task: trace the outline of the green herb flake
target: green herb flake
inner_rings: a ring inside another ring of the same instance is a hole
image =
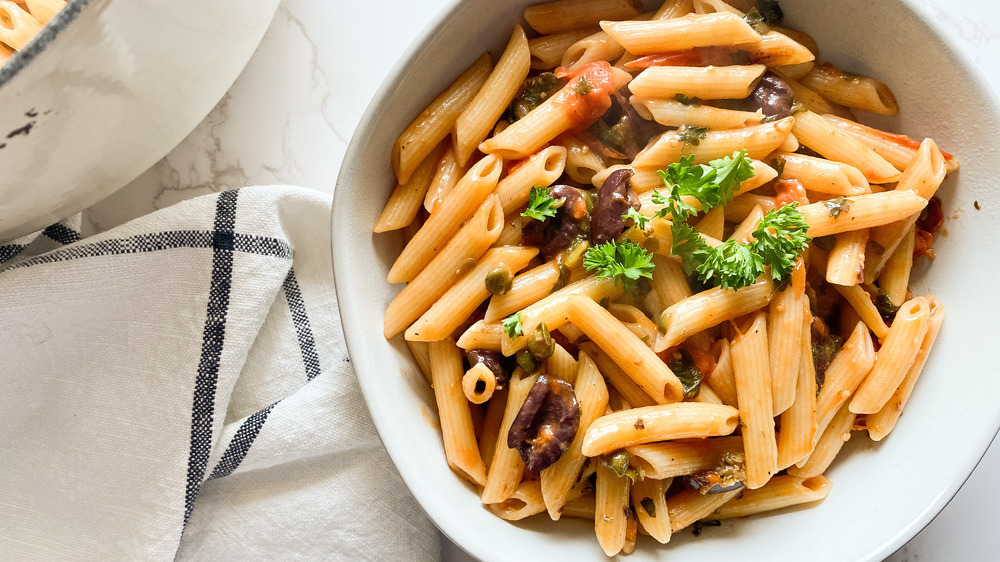
[[[686,126],[679,134],[679,138],[684,144],[694,146],[699,146],[701,140],[705,139],[707,136],[708,127]]]
[[[599,279],[614,277],[620,280],[624,285],[626,291],[630,292],[635,289],[637,280],[642,277],[651,278],[654,267],[651,254],[639,245],[629,240],[620,243],[612,241],[588,249],[584,259],[584,267],[589,271],[595,271]]]
[[[825,382],[825,373],[830,364],[840,349],[843,341],[839,335],[830,334],[825,337],[820,339],[814,339],[811,345],[813,357],[815,374],[815,378],[817,386],[817,395]]]
[[[758,11],[756,7],[752,7],[746,14],[744,18],[747,24],[751,26],[758,34],[764,35],[771,31],[771,27],[765,19],[765,17]]]
[[[528,78],[524,81],[522,92],[513,101],[508,110],[508,121],[514,122],[522,118],[529,112],[540,105],[561,88],[561,81],[552,72],[545,72],[536,76]]]
[[[690,97],[681,93],[676,94],[674,100],[682,104],[694,107],[700,107],[702,104],[702,100],[697,97]]]
[[[584,76],[580,76],[576,84],[575,89],[575,94],[582,96],[589,94],[593,91],[593,87],[590,81]]]
[[[644,510],[645,510],[649,517],[656,518],[656,513],[655,504],[653,499],[648,497],[644,497],[640,502],[640,504]]]
[[[564,199],[556,200],[550,196],[548,188],[539,186],[535,186],[530,189],[529,196],[529,201],[527,209],[521,213],[521,216],[544,222],[546,218],[555,216],[558,208],[564,203]]]
[[[507,317],[502,322],[503,328],[509,338],[513,339],[519,336],[523,335],[523,330],[521,317],[520,313],[514,313]]]
[[[850,211],[851,200],[847,199],[843,196],[840,196],[833,200],[828,200],[823,202],[824,206],[828,209],[829,215],[834,218],[838,218],[842,213]]]
[[[891,323],[900,307],[894,304],[888,295],[884,290],[879,289],[878,295],[873,299],[873,303],[884,321],[888,323]]]
[[[629,207],[626,214],[621,216],[623,220],[627,220],[631,219],[633,221],[634,227],[640,230],[645,230],[651,218],[641,214],[633,208]]]
[[[673,360],[668,366],[681,382],[683,387],[683,394],[684,398],[690,400],[698,396],[704,375],[695,365],[689,353],[685,350],[680,350],[680,358]]]

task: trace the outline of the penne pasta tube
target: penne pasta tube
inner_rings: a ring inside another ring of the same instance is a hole
[[[584,126],[590,123],[595,110],[610,105],[610,93],[618,91],[631,80],[631,74],[598,62],[592,67],[584,68],[581,74],[568,82],[565,86],[511,125],[479,145],[479,151],[488,154],[494,154],[507,160],[524,158],[536,152],[559,135],[575,127]]]
[[[761,64],[771,67],[777,66],[792,67],[799,65],[812,64],[816,57],[808,48],[789,36],[783,31],[773,29],[769,32],[760,36],[760,42],[743,45],[739,48],[749,53],[750,61],[756,64]]]
[[[44,26],[54,17],[59,13],[66,4],[66,0],[24,0],[22,3],[27,6],[29,13]]]
[[[799,365],[795,396],[791,406],[780,415],[781,432],[777,436],[777,470],[783,470],[807,457],[812,450],[817,427],[815,414],[816,406],[817,387],[810,335],[812,316],[807,308],[803,312],[802,333],[799,340]]]
[[[692,335],[723,322],[727,321],[760,309],[768,304],[773,295],[773,284],[769,276],[765,275],[752,285],[736,290],[726,290],[716,287],[694,295],[670,306],[661,315],[659,325],[664,334],[653,349],[658,352],[674,346],[682,342]]]
[[[729,13],[714,13],[710,14],[692,14],[666,19],[656,19],[648,21],[601,21],[601,27],[631,54],[641,55],[680,51],[701,47],[755,44],[761,42],[761,36],[740,16]]]
[[[463,323],[490,294],[486,284],[486,277],[495,270],[504,269],[511,276],[525,267],[538,252],[537,248],[517,246],[506,246],[488,250],[474,267],[457,281],[418,319],[405,332],[405,339],[416,341],[435,341],[447,337]]]
[[[729,239],[736,240],[742,244],[746,244],[753,240],[752,235],[758,224],[765,214],[760,206],[756,206],[751,211],[736,228]]]
[[[490,400],[496,388],[497,383],[495,374],[484,363],[478,363],[465,373],[462,379],[462,389],[465,396],[468,401],[474,404],[482,404]]]
[[[760,111],[753,112],[725,109],[693,103],[686,104],[675,100],[644,97],[632,95],[630,102],[642,118],[649,120],[654,120],[662,125],[675,127],[690,126],[708,127],[712,130],[735,129],[762,123],[763,115]]]
[[[676,18],[693,12],[693,4],[692,0],[665,0],[650,19],[654,20]]]
[[[669,368],[647,345],[624,326],[609,312],[592,299],[582,295],[573,295],[567,299],[565,306],[565,314],[569,322],[581,330],[659,404],[679,401],[683,399],[683,386]]]
[[[437,212],[431,215],[420,229],[406,245],[394,263],[388,275],[388,282],[393,283],[409,282],[414,279],[427,264],[440,252],[459,230],[466,219],[484,207],[483,203],[496,186],[502,167],[502,160],[492,156],[486,156],[472,167],[441,204]],[[498,208],[502,215],[502,210],[497,199]]]
[[[648,477],[637,480],[631,487],[631,495],[633,508],[639,522],[648,534],[663,545],[670,541],[671,531],[668,507],[666,501],[666,493],[672,482],[672,479],[654,479]]]
[[[679,94],[711,100],[722,99],[743,99],[749,95],[767,68],[762,65],[748,65],[746,66],[712,66],[702,67],[656,66],[645,69],[628,84],[629,90],[637,96],[653,98],[671,99]]]
[[[890,88],[883,83],[871,78],[845,73],[828,63],[817,64],[809,73],[800,78],[800,83],[815,91],[828,100],[849,107],[886,115],[895,115],[899,112],[897,102]]]
[[[505,215],[512,214],[528,202],[530,188],[534,186],[547,187],[553,183],[562,175],[565,168],[567,155],[565,147],[560,146],[550,146],[535,154],[508,172],[508,175],[498,182],[495,192],[500,199]]]
[[[487,470],[489,469],[501,429],[509,388],[505,387],[495,390],[488,403],[479,434],[479,450]]]
[[[748,193],[737,197],[724,206],[725,220],[728,222],[742,222],[750,213],[755,207],[759,206],[765,213],[775,208],[775,198],[767,196],[758,195],[754,193]]]
[[[562,145],[566,148],[566,158],[565,173],[573,180],[582,184],[589,184],[594,176],[605,169],[603,160],[586,144],[573,137],[564,137]]]
[[[704,439],[692,439],[653,443],[630,446],[626,449],[632,456],[632,463],[641,469],[647,478],[664,479],[692,474],[713,469],[718,466],[723,454],[727,452],[743,452],[742,437],[738,436]]]
[[[738,408],[738,401],[729,342],[725,339],[720,339],[713,346],[713,351],[718,348],[716,363],[715,367],[711,373],[703,382],[717,394],[723,403]]]
[[[829,253],[826,272],[826,279],[829,283],[842,286],[860,285],[864,280],[865,249],[869,238],[869,230],[863,229],[836,234],[834,246]]]
[[[633,169],[634,174],[630,177],[630,184],[637,194],[643,194],[654,189],[659,189],[664,187],[664,182],[655,169]],[[590,182],[596,187],[600,187],[608,176],[615,171],[625,168],[631,168],[631,166],[623,165],[613,165],[595,174]]]
[[[530,65],[532,69],[541,70],[550,70],[560,65],[566,50],[580,40],[593,34],[596,30],[582,29],[545,35],[528,40],[528,44],[530,56]]]
[[[814,443],[820,438],[834,416],[846,403],[873,366],[876,355],[869,331],[860,321],[826,370],[825,379],[816,400],[815,411],[816,427]]]
[[[463,265],[479,258],[499,235],[502,225],[502,211],[495,196],[490,196],[440,253],[408,284],[396,296],[386,309],[383,330],[387,339],[402,331],[431,307],[436,300],[447,291],[449,287],[460,275]]]
[[[612,303],[608,305],[607,310],[636,336],[644,342],[647,346],[651,347],[659,336],[657,326],[640,310],[634,306],[617,303]]]
[[[599,31],[578,40],[567,48],[561,60],[561,65],[571,72],[575,71],[584,64],[597,61],[612,61],[620,57],[625,52],[624,48],[604,31]]]
[[[529,391],[537,379],[537,375],[527,376],[519,367],[511,377],[507,401],[499,434],[497,439],[481,497],[482,504],[494,504],[502,502],[512,496],[521,480],[524,468],[524,463],[516,449],[508,448],[507,437],[514,419],[520,410]]]
[[[448,141],[447,146],[438,163],[424,199],[424,207],[429,213],[433,213],[437,207],[456,185],[461,178],[467,173],[468,169],[458,164],[452,144]]]
[[[926,200],[934,196],[946,174],[945,162],[942,154],[932,139],[925,139],[910,164],[905,169],[894,191],[911,192]],[[880,274],[886,263],[902,239],[908,228],[915,223],[919,215],[915,212],[894,222],[882,225],[871,233],[872,261],[866,266],[865,275],[866,280],[874,280]]]
[[[916,357],[903,380],[890,399],[878,412],[866,416],[866,426],[870,437],[875,441],[880,441],[890,433],[902,412],[927,359],[944,319],[945,312],[943,307],[933,295],[926,296],[930,310],[930,316],[928,328]]]
[[[725,213],[723,207],[716,207],[709,211],[696,223],[695,227],[698,231],[706,236],[717,238],[721,238],[724,236],[725,224]]]
[[[755,490],[747,490],[742,494],[718,508],[708,519],[725,519],[742,517],[822,500],[826,498],[832,487],[830,480],[821,475],[809,478],[802,478],[786,475],[773,477],[765,486]]]
[[[547,373],[551,376],[572,384],[574,384],[578,373],[579,365],[578,361],[561,345],[555,343],[553,355],[546,360],[545,368]]]
[[[580,350],[586,353],[597,365],[599,369],[613,389],[633,407],[651,406],[658,403],[651,397],[603,351],[591,342],[580,343]]]
[[[429,384],[433,383],[431,370],[428,344],[424,342],[407,342],[407,345],[422,374]]]
[[[523,236],[523,227],[521,219],[518,215],[513,215],[505,218],[505,223],[500,235],[494,244],[493,247],[508,246],[514,246],[521,245]]]
[[[458,474],[477,485],[483,485],[486,481],[485,468],[479,452],[468,402],[463,394],[462,385],[462,355],[452,339],[448,339],[430,343],[429,348],[429,355],[433,380],[433,385],[446,456],[450,467]]]
[[[811,111],[806,110],[795,114],[794,134],[801,143],[828,159],[843,162],[857,168],[869,182],[882,184],[897,181],[900,177],[900,172],[895,167],[864,144],[843,132],[821,116]]]
[[[911,225],[904,235],[902,240],[890,257],[878,278],[878,285],[893,304],[904,302],[908,288],[910,275],[913,262],[913,254],[915,238],[915,225]]]
[[[4,22],[0,27],[0,41],[15,51],[20,51],[36,35],[40,32],[43,24],[13,1],[0,1],[0,22]]]
[[[576,434],[567,451],[553,464],[540,472],[542,494],[551,520],[559,520],[564,507],[569,499],[571,490],[576,483],[584,464],[587,459],[582,453],[582,443],[587,430],[595,419],[604,414],[608,403],[608,390],[601,374],[596,365],[585,353],[581,353],[574,391],[580,406],[580,423]]]
[[[525,19],[534,30],[541,34],[555,33],[568,30],[578,29],[595,25],[602,20],[632,19],[640,14],[631,0],[561,0],[526,7],[523,14]]]
[[[489,510],[502,519],[510,521],[518,521],[545,511],[545,505],[543,500],[539,482],[535,480],[526,480],[521,482],[511,496],[502,502],[488,505]]]
[[[860,286],[848,286],[832,285],[833,288],[845,298],[861,319],[880,341],[884,341],[887,335],[889,330],[877,309],[871,299],[871,295]]]
[[[481,142],[485,139],[492,130],[494,125],[506,110],[522,85],[530,70],[530,55],[527,40],[521,26],[516,26],[504,52],[480,90],[456,119],[452,133],[457,162],[461,165],[465,164]]]
[[[452,129],[457,118],[473,98],[478,93],[490,74],[492,65],[488,54],[484,54],[445,91],[441,94],[425,109],[421,112],[396,140],[391,153],[392,166],[400,183],[406,183],[419,164]]]
[[[782,153],[777,156],[783,163],[782,178],[798,180],[806,190],[833,195],[856,196],[868,192],[869,185],[863,174],[855,168],[843,163],[799,154],[787,153]]]
[[[748,329],[734,340],[731,346],[739,405],[739,416],[746,460],[746,487],[753,489],[763,486],[777,471],[777,452],[771,396],[771,377],[769,371],[766,314],[759,311]]]
[[[615,412],[596,419],[590,426],[583,441],[582,453],[586,456],[592,457],[623,448],[648,443],[670,440],[711,437],[731,434],[737,428],[738,410],[726,405],[690,402],[675,403],[635,408]]]
[[[503,332],[503,327],[500,322],[490,323],[480,320],[475,323],[471,326],[462,334],[457,343],[458,346],[465,350],[478,349],[482,349],[492,351],[501,351],[501,336]]]
[[[922,143],[907,136],[888,132],[866,126],[840,116],[827,114],[833,112],[823,112],[814,110],[839,129],[866,145],[899,169],[904,169],[911,163]],[[960,164],[951,154],[942,152],[945,163],[946,174],[959,168]]]
[[[790,117],[773,122],[751,126],[742,129],[707,131],[697,146],[684,143],[680,132],[674,131],[666,132],[655,139],[634,158],[632,165],[638,167],[652,168],[663,167],[680,160],[682,156],[693,156],[696,164],[704,163],[731,155],[741,149],[745,149],[749,158],[762,159],[779,148],[792,129],[795,119]]]
[[[843,446],[851,438],[851,430],[857,415],[850,412],[846,403],[835,415],[817,442],[813,451],[801,466],[790,466],[786,472],[790,475],[802,478],[812,478],[822,475],[833,461]]]
[[[671,496],[667,501],[672,530],[674,533],[702,519],[710,518],[711,514],[740,494],[744,492],[743,487],[731,491],[714,494],[701,494],[696,490],[686,489]]]
[[[827,235],[876,227],[900,220],[920,211],[926,206],[927,201],[912,192],[895,190],[886,192],[858,195],[849,199],[825,201],[803,205],[798,208],[809,225],[808,235],[815,238]]]
[[[550,331],[557,329],[564,324],[570,321],[567,314],[567,302],[575,295],[584,295],[596,301],[621,295],[623,291],[622,285],[613,278],[600,279],[592,275],[554,292],[519,312],[523,333],[512,339],[508,333],[503,334],[501,342],[503,354],[509,356],[526,347],[528,337],[541,323],[545,323]]]
[[[803,332],[802,319],[807,307],[807,299],[805,292],[806,266],[799,260],[790,277],[789,285],[770,301],[768,311],[768,341],[773,415],[777,416],[791,407],[796,397],[796,389],[801,368],[800,362]]]
[[[796,101],[808,110],[820,115],[826,115],[831,114],[841,116],[849,116],[848,110],[842,106],[831,103],[814,91],[802,85],[791,75],[783,69],[775,68],[770,69],[777,74],[792,90],[795,101]]]
[[[904,303],[896,314],[883,345],[876,354],[874,366],[859,387],[850,403],[850,410],[854,413],[873,414],[878,412],[890,399],[912,366],[920,350],[928,329],[930,320],[930,304],[922,297],[917,297]]]
[[[483,320],[490,322],[499,321],[513,313],[534,303],[557,289],[559,284],[569,284],[572,271],[560,265],[555,259],[515,276],[511,288],[506,294],[492,296]]]
[[[599,543],[607,556],[613,556],[622,551],[626,541],[626,531],[629,496],[629,479],[624,475],[618,476],[613,469],[603,463],[598,463],[596,483],[595,530]]]

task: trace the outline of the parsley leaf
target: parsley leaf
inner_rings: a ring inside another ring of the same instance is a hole
[[[670,362],[668,366],[681,382],[683,389],[683,395],[685,399],[692,399],[698,396],[704,376],[694,363],[688,351],[682,349],[679,354],[681,356]]]
[[[520,313],[514,313],[507,317],[502,321],[503,329],[511,339],[523,335],[523,330]]]
[[[771,29],[771,27],[762,14],[758,11],[756,7],[752,7],[747,13],[744,18],[746,22],[750,26],[761,35],[767,34]]]
[[[695,146],[699,146],[701,140],[706,138],[709,127],[700,127],[687,125],[679,134],[679,139],[685,144]]]
[[[669,165],[666,170],[657,171],[666,185],[671,187],[670,201],[654,191],[653,198],[654,203],[667,205],[675,222],[679,220],[685,220],[697,212],[696,208],[681,201],[683,196],[694,196],[701,204],[701,210],[707,210],[729,202],[742,182],[755,176],[751,159],[746,156],[746,151],[742,150],[728,157],[711,161],[709,164],[693,165],[693,156],[682,157],[680,162]]]
[[[584,259],[584,267],[589,271],[595,270],[599,279],[615,277],[622,281],[627,292],[634,290],[637,280],[642,277],[651,278],[654,267],[651,253],[629,239],[621,243],[611,241],[588,249]]]
[[[706,260],[712,250],[695,228],[683,222],[675,221],[672,228],[673,244],[671,251],[672,255],[680,258],[682,267],[686,275],[694,275],[697,271],[698,266]]]
[[[543,221],[548,217],[555,217],[557,209],[561,206],[563,200],[557,200],[551,197],[547,188],[539,186],[535,186],[530,189],[529,196],[529,203],[527,208],[520,216],[528,217],[539,221]]]
[[[806,234],[808,226],[802,213],[797,210],[798,203],[792,203],[770,211],[760,220],[754,234],[755,240],[752,245],[753,251],[761,256],[764,264],[770,266],[772,279],[777,281],[785,278],[790,274],[799,255],[812,239]]]
[[[631,207],[629,207],[626,214],[621,216],[624,221],[630,219],[634,222],[634,227],[644,231],[651,218],[643,215]]]
[[[593,88],[589,80],[584,76],[580,76],[580,77],[575,87],[575,93],[582,96],[586,95],[592,92]]]
[[[696,268],[701,280],[707,282],[712,280],[723,289],[731,288],[738,289],[751,285],[764,271],[764,262],[761,256],[753,251],[750,246],[740,243],[735,240],[729,240],[710,251],[706,259]]]

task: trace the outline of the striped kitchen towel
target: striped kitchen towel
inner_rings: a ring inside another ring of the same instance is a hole
[[[287,187],[261,187],[222,192],[180,203],[99,235],[80,239],[78,222],[64,222],[34,236],[0,245],[0,509],[0,559],[147,560],[193,559],[258,560],[435,560],[439,555],[437,533],[406,490],[379,441],[356,382],[344,342],[333,284],[330,235],[330,197],[314,191]]]

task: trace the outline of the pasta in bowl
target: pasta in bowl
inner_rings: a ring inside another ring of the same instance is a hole
[[[454,65],[437,85],[427,82],[428,60],[446,51],[431,39],[391,79],[425,90],[423,104],[361,125],[366,150],[354,146],[336,192],[335,224],[348,224],[345,205],[371,219],[376,235],[370,238],[335,230],[338,289],[352,356],[382,438],[414,494],[447,534],[478,557],[504,559],[529,551],[538,556],[598,558],[623,552],[650,559],[666,551],[679,559],[747,552],[788,559],[808,545],[831,560],[885,556],[917,531],[961,484],[998,428],[996,408],[982,403],[985,414],[961,445],[934,430],[933,413],[918,410],[941,402],[941,355],[974,366],[975,350],[950,337],[953,322],[939,332],[944,314],[983,322],[955,279],[938,271],[962,266],[950,249],[965,230],[964,217],[949,220],[933,267],[918,259],[940,218],[980,195],[958,176],[975,176],[937,143],[963,158],[982,149],[926,116],[951,92],[935,79],[915,90],[895,72],[900,57],[866,50],[866,62],[851,64],[851,49],[870,40],[864,34],[836,43],[823,31],[845,21],[835,11],[811,2],[790,4],[780,25],[770,2],[748,14],[723,2],[668,2],[644,14],[592,14],[582,23],[557,14],[564,2],[511,11],[498,19],[510,24],[504,37],[492,36],[496,56]],[[349,271],[360,270],[357,247],[374,249],[367,266],[406,288],[379,287],[360,299]],[[386,200],[362,203],[353,193],[354,170],[382,170]],[[727,523],[694,540],[687,527],[826,499],[812,509]],[[459,6],[436,31],[454,41],[479,44],[453,26],[471,15]],[[398,426],[401,411],[430,417],[435,408],[443,439],[431,429]],[[915,490],[906,481],[931,467],[950,475],[934,490]],[[893,16],[907,19],[912,42],[928,29],[900,3]],[[623,9],[621,1],[572,4],[571,13]],[[963,74],[936,44],[935,72]],[[849,545],[833,540],[816,530],[825,527],[854,534]],[[393,95],[384,89],[372,107],[392,108]],[[403,250],[383,231],[403,230]],[[871,482],[870,473],[888,470],[893,479]],[[357,320],[386,312],[384,322]],[[909,100],[921,107],[908,118]]]

